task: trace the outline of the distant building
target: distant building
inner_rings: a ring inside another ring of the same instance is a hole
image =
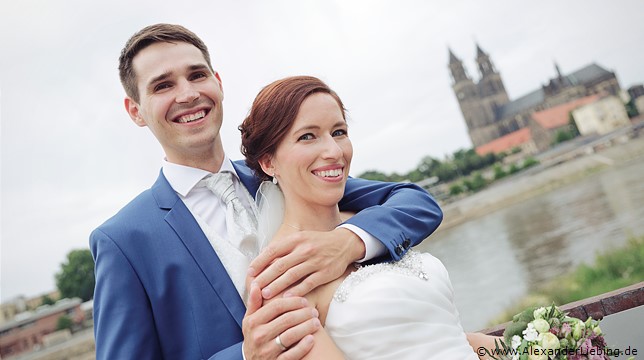
[[[27,313],[22,313],[13,320],[0,325],[0,358],[16,355],[39,348],[44,345],[45,336],[52,333],[57,330],[58,320],[61,316],[67,315],[74,324],[81,324],[84,319],[84,315],[81,309],[81,300],[77,298],[72,299],[64,299],[60,300],[53,305],[43,305],[35,311]]]
[[[514,100],[510,101],[504,86],[500,73],[494,66],[488,54],[486,54],[477,43],[476,48],[476,59],[479,75],[479,79],[476,83],[471,76],[467,73],[460,59],[449,49],[449,68],[452,79],[452,86],[468,129],[468,133],[473,145],[477,148],[520,130],[528,127],[532,117],[532,113],[543,110],[587,96],[604,92],[614,95],[618,94],[621,90],[614,72],[608,71],[594,63],[586,66],[568,75],[563,75],[555,63],[556,76],[540,88]]]
[[[644,95],[644,85],[640,84],[629,87],[627,91],[631,99],[634,100]]]
[[[516,131],[493,140],[476,148],[476,152],[480,155],[484,155],[488,153],[512,153],[518,151],[524,154],[531,154],[543,151],[550,148],[556,138],[558,132],[563,131],[568,132],[572,130],[571,120],[574,120],[575,124],[581,135],[604,134],[612,131],[618,128],[631,125],[623,103],[617,96],[609,95],[591,95],[540,111],[534,112],[531,117],[528,127]]]
[[[493,153],[497,154],[502,153],[509,153],[514,151],[514,149],[518,149],[523,153],[534,153],[536,150],[535,146],[531,138],[531,130],[526,127],[493,140],[486,144],[480,146],[476,148],[476,153],[482,156],[488,153]]]
[[[577,127],[581,135],[598,134],[605,134],[622,127],[628,126],[631,124],[625,108],[621,100],[615,96],[607,96],[582,106],[572,111]]]
[[[634,103],[637,110],[640,115],[644,114],[644,96],[640,96],[634,100]]]
[[[556,138],[557,133],[563,131],[568,132],[572,130],[571,117],[571,112],[580,107],[598,101],[601,97],[598,95],[592,95],[578,99],[544,110],[533,113],[529,126],[534,144],[537,151],[541,152],[548,149]]]
[[[644,85],[640,84],[629,87],[627,91],[631,101],[633,101],[633,104],[640,115],[644,114]]]
[[[46,296],[55,301],[60,298],[60,292],[57,290],[31,298],[27,298],[21,295],[0,304],[0,325],[14,319],[19,314],[29,310],[33,310],[42,305],[43,298]]]

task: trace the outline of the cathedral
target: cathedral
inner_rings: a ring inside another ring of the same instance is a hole
[[[488,54],[476,43],[476,60],[479,76],[478,82],[470,76],[463,65],[461,60],[449,49],[449,68],[452,80],[452,88],[455,94],[468,129],[468,133],[472,143],[475,148],[528,126],[532,113],[546,109],[594,94],[605,93],[616,95],[620,92],[620,87],[614,72],[609,71],[593,63],[567,75],[563,75],[555,63],[556,76],[541,87],[517,99],[510,100],[507,93],[500,73],[494,66]]]

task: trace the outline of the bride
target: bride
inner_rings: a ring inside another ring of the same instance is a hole
[[[254,102],[249,114],[240,127],[242,134],[242,151],[250,168],[264,180],[257,195],[260,232],[267,241],[281,239],[295,232],[309,230],[326,231],[334,228],[351,216],[339,212],[338,203],[342,197],[353,153],[343,104],[335,92],[316,77],[298,76],[275,81],[261,90]],[[314,334],[314,345],[306,359],[479,359],[473,349],[483,344],[489,345],[493,338],[480,334],[466,334],[462,328],[453,297],[453,289],[446,269],[440,261],[432,255],[411,250],[398,262],[361,266],[350,266],[339,279],[317,288],[305,297],[317,309],[322,328]]]

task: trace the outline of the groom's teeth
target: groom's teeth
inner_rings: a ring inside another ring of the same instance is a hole
[[[180,117],[178,120],[179,123],[186,123],[194,121],[203,118],[205,115],[205,110],[202,110],[198,112],[193,114],[188,114]]]
[[[342,169],[334,169],[336,170],[318,171],[317,171],[313,173],[317,176],[326,177],[336,177],[341,175],[342,173]]]

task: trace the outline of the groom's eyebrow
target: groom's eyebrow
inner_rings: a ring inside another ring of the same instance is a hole
[[[150,89],[154,87],[158,83],[166,80],[173,75],[173,71],[169,70],[158,75],[149,80],[147,87]],[[209,71],[210,73],[210,68],[204,64],[194,64],[188,66],[186,71],[191,72],[200,70]]]

